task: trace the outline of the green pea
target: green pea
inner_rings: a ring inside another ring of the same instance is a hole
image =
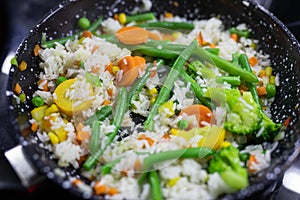
[[[187,120],[182,119],[182,120],[179,121],[178,124],[179,129],[183,130],[187,128],[189,125]]]
[[[267,84],[266,89],[266,93],[267,91],[266,97],[269,99],[274,97],[276,93],[276,86],[273,84]]]
[[[26,99],[26,95],[23,93],[22,92],[19,96],[20,102],[24,103]]]
[[[36,96],[32,98],[32,104],[36,107],[40,107],[44,105],[44,99],[39,96]]]
[[[84,30],[89,28],[90,26],[90,20],[88,18],[84,17],[83,17],[79,19],[78,22],[79,27]]]
[[[58,85],[66,80],[67,80],[67,78],[63,76],[59,76],[57,80],[56,81],[56,85]]]

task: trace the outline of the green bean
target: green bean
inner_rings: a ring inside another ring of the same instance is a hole
[[[158,163],[174,159],[191,158],[205,158],[205,157],[213,155],[215,152],[213,149],[205,147],[196,147],[192,148],[189,148],[174,150],[167,151],[155,153],[150,155],[144,159],[144,169],[146,170],[150,170],[153,165]]]
[[[118,163],[119,163],[122,158],[123,157],[120,157],[106,164],[101,167],[101,175],[103,176],[110,173],[112,168],[113,167]]]
[[[225,71],[231,75],[236,76],[240,76],[240,78],[248,82],[256,83],[258,80],[257,76],[255,75],[251,72],[241,68],[238,66],[226,60],[207,51],[208,54],[217,67]]]
[[[239,77],[237,76],[216,76],[215,79],[216,83],[223,83],[225,82],[233,86],[239,86],[241,83],[241,81]]]
[[[149,174],[149,180],[151,191],[151,196],[152,198],[150,199],[157,200],[162,200],[163,198],[162,191],[160,186],[160,182],[158,174],[156,171],[151,171]]]
[[[248,38],[250,34],[250,31],[246,29],[244,30],[237,29],[236,27],[233,27],[228,30],[230,34],[236,33],[234,34],[236,34],[240,37],[243,37]]]
[[[191,85],[191,87],[196,96],[200,102],[212,109],[214,106],[210,100],[206,99],[203,95],[204,93],[200,85],[190,76],[183,70],[181,70],[180,76],[184,82],[192,84]]]
[[[214,55],[219,55],[220,49],[218,48],[205,48],[205,50],[210,52],[211,53],[216,54]]]
[[[93,155],[97,150],[98,149],[100,148],[100,129],[101,125],[99,121],[94,121],[92,125],[91,132],[91,136],[89,144],[90,150]]]
[[[86,170],[90,170],[97,162],[100,156],[102,156],[102,155],[108,146],[109,145],[111,144],[115,137],[122,123],[124,117],[125,111],[126,113],[128,103],[127,96],[127,91],[125,87],[120,87],[119,90],[118,97],[115,108],[115,113],[113,119],[113,124],[115,127],[114,131],[108,134],[107,139],[105,143],[103,148],[98,149],[94,154],[91,154],[83,164],[83,166]]]
[[[112,106],[107,105],[101,108],[101,109],[96,111],[94,115],[93,115],[84,122],[84,125],[88,125],[92,126],[93,122],[96,121],[102,121],[108,117],[112,112]]]
[[[64,44],[69,40],[74,40],[74,39],[82,34],[82,32],[80,32],[73,35],[60,38],[47,41],[43,42],[43,40],[41,46],[45,48],[51,48],[57,45],[55,44],[57,43]],[[95,22],[93,22],[87,30],[87,31],[94,32],[98,29],[102,22],[103,18],[101,15]]]
[[[191,55],[193,51],[196,47],[198,45],[196,40],[194,40],[178,57],[174,63],[172,68],[167,76],[165,81],[158,95],[156,100],[153,105],[147,118],[144,124],[144,128],[147,130],[153,130],[154,126],[154,121],[153,119],[155,115],[156,115],[161,104],[165,102],[168,98],[170,94],[173,87],[174,83],[179,75],[179,72]]]
[[[136,100],[140,92],[146,83],[150,76],[151,72],[150,70],[153,66],[153,64],[150,64],[146,69],[144,75],[140,78],[135,81],[131,88],[129,92],[128,99],[129,107],[131,107],[133,101]],[[162,65],[164,64],[164,60],[160,59],[157,59],[156,62],[156,67],[158,68]]]
[[[261,106],[260,99],[257,92],[256,87],[256,85],[255,84],[250,82],[246,82],[247,86],[251,93],[255,101],[258,105],[261,109],[262,108]],[[249,63],[248,56],[245,54],[240,54],[239,58],[239,62],[241,66],[243,69],[248,71],[248,72],[252,73],[252,71],[251,67]]]
[[[67,80],[67,78],[63,76],[59,76],[56,81],[56,85],[58,86],[58,85],[66,80]]]
[[[181,29],[186,30],[192,30],[194,29],[194,25],[193,23],[183,22],[168,22],[166,21],[162,22],[158,21],[156,22],[151,22],[140,24],[138,24],[136,25],[142,27],[147,28],[152,27],[159,28],[163,28],[175,30]]]
[[[192,148],[189,148],[174,150],[167,151],[155,153],[150,155],[144,159],[144,173],[142,173],[138,179],[138,184],[140,185],[143,183],[147,176],[147,174],[153,165],[162,162],[174,159],[191,158],[204,158],[212,155],[215,154],[215,150],[205,147],[196,147]]]
[[[180,55],[180,52],[178,51],[171,50],[165,49],[161,49],[149,47],[140,45],[134,50],[132,50],[133,52],[143,54],[143,55],[155,57],[165,59],[174,59]]]
[[[232,63],[236,65],[239,65],[239,54],[236,52],[232,54]]]
[[[132,15],[126,15],[126,24],[134,21],[135,22],[140,22],[145,21],[152,20],[156,19],[155,14],[152,12],[147,12],[149,13],[144,13]]]

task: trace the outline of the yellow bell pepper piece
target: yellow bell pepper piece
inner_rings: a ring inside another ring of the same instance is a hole
[[[67,131],[62,127],[59,128],[55,130],[54,131],[57,136],[58,137],[60,142],[62,142],[66,140],[67,138]]]
[[[177,136],[185,138],[187,141],[191,139],[196,135],[200,135],[204,136],[198,141],[198,147],[206,147],[214,149],[218,149],[220,146],[220,145],[224,140],[226,131],[222,127],[216,126],[207,126],[199,128],[194,128],[188,131],[181,130],[177,130]]]
[[[74,101],[66,98],[65,95],[68,89],[75,83],[76,79],[75,78],[73,79],[69,79],[65,81],[58,85],[54,92],[56,98],[54,98],[54,101],[57,106],[60,110],[60,111],[69,116],[73,116],[72,115],[80,112],[87,109],[91,106],[92,101],[91,100],[87,101],[84,101],[78,105],[74,106],[73,104],[75,103]],[[90,95],[93,95],[93,89],[91,85],[90,88]]]
[[[170,101],[163,103],[159,108],[158,112],[161,114],[162,113],[166,113],[166,117],[170,117],[175,114],[175,111],[173,107],[174,104],[173,101]]]
[[[57,104],[52,104],[51,106],[47,108],[45,112],[45,116],[48,116],[53,113],[58,112],[59,112],[59,110],[57,106],[55,105]]]
[[[38,122],[40,122],[43,118],[45,115],[45,113],[48,107],[49,106],[45,105],[44,106],[33,108],[35,109],[31,110],[31,114],[32,118],[36,120]]]
[[[167,183],[167,184],[169,187],[173,187],[180,179],[180,177],[176,177],[172,179],[170,179]]]
[[[58,144],[59,143],[59,139],[57,135],[56,134],[52,132],[48,132],[48,136],[52,144]]]

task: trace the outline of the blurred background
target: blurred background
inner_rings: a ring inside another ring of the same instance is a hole
[[[23,39],[36,24],[53,9],[57,7],[62,0],[12,0],[8,1],[0,0],[0,66],[2,66],[0,76],[0,119],[5,125],[5,115],[6,110],[3,105],[5,105],[5,92],[10,64],[10,60],[16,51]],[[26,190],[23,189],[17,177],[11,169],[5,159],[3,152],[15,146],[14,140],[7,137],[9,127],[0,127],[0,194],[3,198],[2,194],[9,195],[10,199],[40,199],[44,197],[56,197],[68,199],[74,199],[68,193],[58,186],[53,183],[45,181]],[[300,42],[300,0],[253,0],[261,5],[275,15],[278,19],[282,21]],[[288,170],[281,179],[276,182],[266,193],[270,194],[268,199],[281,200],[293,200],[300,199],[300,159],[297,159],[295,163]]]

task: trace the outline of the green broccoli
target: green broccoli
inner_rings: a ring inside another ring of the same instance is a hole
[[[217,88],[208,88],[206,93],[212,100],[226,108],[226,118],[224,123],[224,127],[226,130],[236,134],[249,135],[256,133],[259,129],[263,118],[261,113],[260,108],[254,100],[250,92],[245,92],[241,95],[239,89]]]
[[[279,130],[282,126],[282,124],[278,123],[276,123],[271,119],[262,111],[261,110],[262,116],[262,121],[260,125],[260,131],[263,131],[258,135],[264,140],[272,140],[277,135]]]
[[[247,170],[246,168],[241,166],[241,162],[239,155],[239,150],[235,147],[231,145],[229,145],[229,146],[221,148],[213,157],[209,162],[208,169],[208,173],[213,173],[218,172],[221,177],[225,183],[233,189],[238,190],[245,188],[249,185],[248,175]]]

